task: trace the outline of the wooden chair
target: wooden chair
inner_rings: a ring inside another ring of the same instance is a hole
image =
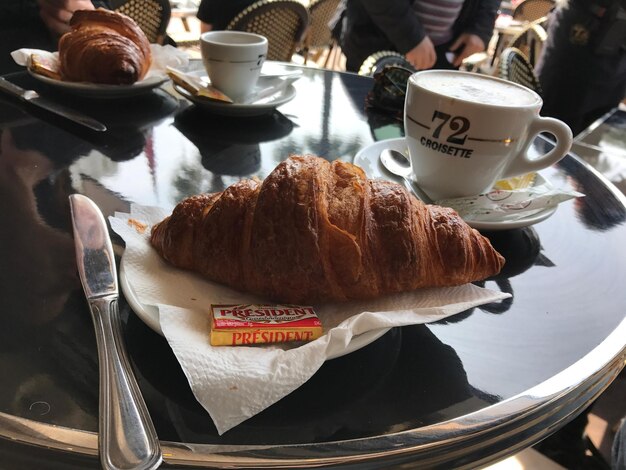
[[[304,5],[294,0],[261,0],[249,6],[236,16],[228,25],[226,29],[256,33],[266,37],[268,41],[268,52],[267,59],[272,60],[290,62],[297,48],[301,45],[309,23],[309,13]]]
[[[381,70],[387,65],[397,65],[410,70],[415,70],[411,64],[405,59],[403,55],[395,51],[386,50],[382,51],[379,51],[367,57],[359,69],[358,73],[359,75],[372,76]]]
[[[312,0],[308,7],[310,22],[304,41],[303,53],[306,64],[310,54],[314,61],[318,61],[323,52],[327,51],[327,56],[324,63],[324,68],[328,65],[329,60],[334,49],[338,46],[333,38],[329,23],[333,17],[341,0]]]
[[[534,72],[534,69],[525,54],[518,49],[513,47],[508,47],[502,52],[499,63],[499,77],[524,86],[536,92],[541,96],[542,92],[540,84]]]
[[[533,67],[535,66],[547,37],[547,33],[543,27],[537,22],[532,22],[520,33],[511,40],[509,47],[514,47],[524,53]]]
[[[514,20],[532,22],[548,15],[549,12],[555,7],[555,0],[525,0],[518,4],[515,8],[512,15]]]
[[[166,31],[171,15],[171,8],[169,0],[111,0],[110,4],[113,10],[131,17],[139,26],[144,32],[151,43],[165,44],[166,36]]]

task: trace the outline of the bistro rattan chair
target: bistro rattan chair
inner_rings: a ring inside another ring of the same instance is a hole
[[[228,25],[226,29],[256,33],[265,36],[268,40],[268,52],[267,59],[272,60],[290,62],[297,48],[301,45],[309,23],[309,13],[304,5],[294,0],[261,0],[251,5],[238,14]]]
[[[372,76],[383,69],[387,65],[396,65],[411,70],[415,70],[411,64],[407,61],[403,55],[395,51],[388,50],[385,50],[374,53],[366,58],[360,67],[358,73],[359,75]]]
[[[540,84],[534,72],[533,66],[523,52],[516,48],[512,47],[508,47],[502,52],[499,63],[499,77],[524,86],[536,92],[541,96],[542,92]]]
[[[324,52],[327,51],[327,56],[323,66],[326,67],[333,51],[338,46],[332,35],[329,24],[334,15],[341,0],[312,0],[308,8],[310,20],[309,25],[304,41],[304,46],[303,51],[306,64],[310,54],[314,61],[317,61]]]
[[[547,37],[547,33],[544,28],[535,22],[532,22],[521,32],[511,40],[509,47],[513,47],[518,49],[524,53],[533,67],[535,66],[542,50]]]
[[[555,0],[525,0],[518,4],[515,8],[512,15],[514,20],[521,21],[532,22],[548,15],[549,12],[555,7]]]
[[[113,10],[131,17],[139,26],[144,32],[151,43],[165,44],[166,38],[166,31],[171,15],[171,8],[169,0],[111,0],[110,4]]]

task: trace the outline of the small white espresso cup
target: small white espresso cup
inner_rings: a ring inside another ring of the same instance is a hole
[[[252,33],[237,31],[210,31],[202,34],[200,38],[201,52],[204,66],[213,86],[224,93],[235,101],[241,101],[253,91],[259,77],[261,69],[267,55],[268,41],[264,36]]]
[[[466,72],[442,70],[429,70],[414,73],[408,81],[404,113],[404,127],[413,175],[421,189],[434,200],[477,195],[490,190],[497,180],[536,171],[554,164],[566,155],[572,145],[572,132],[566,124],[556,119],[539,117],[542,101],[540,96],[532,90],[517,84],[489,76]],[[556,139],[556,146],[546,154],[531,160],[527,153],[534,138],[541,132],[551,133]]]

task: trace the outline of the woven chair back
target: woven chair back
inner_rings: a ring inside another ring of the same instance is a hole
[[[532,22],[520,33],[514,37],[508,47],[513,47],[518,49],[524,53],[533,67],[535,66],[542,50],[545,42],[547,38],[547,34],[544,28],[537,23]]]
[[[250,32],[265,36],[268,40],[268,52],[267,59],[272,60],[290,62],[294,53],[302,42],[309,23],[309,13],[304,5],[294,0],[262,0],[251,5],[238,14],[228,25],[226,29]]]
[[[171,8],[169,0],[133,0],[121,1],[111,1],[111,7],[116,11],[126,15],[133,19],[145,33],[150,43],[154,43],[163,44],[166,37],[166,31],[171,15]]]
[[[525,0],[516,6],[513,12],[513,20],[532,22],[548,15],[549,12],[555,7],[555,0]]]
[[[512,47],[508,47],[502,52],[499,63],[499,77],[524,86],[536,92],[541,96],[542,92],[540,84],[534,72],[533,66],[523,52],[516,48]]]
[[[313,0],[309,5],[309,11],[310,21],[309,28],[306,35],[305,43],[308,48],[319,48],[328,46],[333,42],[332,34],[329,23],[333,17],[338,6],[341,0]]]
[[[410,70],[414,70],[411,64],[407,61],[403,55],[395,51],[387,50],[382,50],[374,53],[365,59],[358,72],[359,75],[372,76],[383,69],[387,65],[396,65]]]

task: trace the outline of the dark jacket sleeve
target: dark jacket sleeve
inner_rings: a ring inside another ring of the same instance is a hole
[[[456,36],[463,33],[468,33],[477,35],[482,39],[486,48],[493,34],[494,26],[501,0],[466,0],[463,10],[457,22],[456,31]]]
[[[406,53],[415,47],[426,35],[423,27],[417,18],[412,8],[410,0],[359,0],[373,22],[387,37],[400,53]]]
[[[111,5],[109,4],[108,0],[92,0],[92,4],[93,4],[95,8],[100,8],[111,9]]]

